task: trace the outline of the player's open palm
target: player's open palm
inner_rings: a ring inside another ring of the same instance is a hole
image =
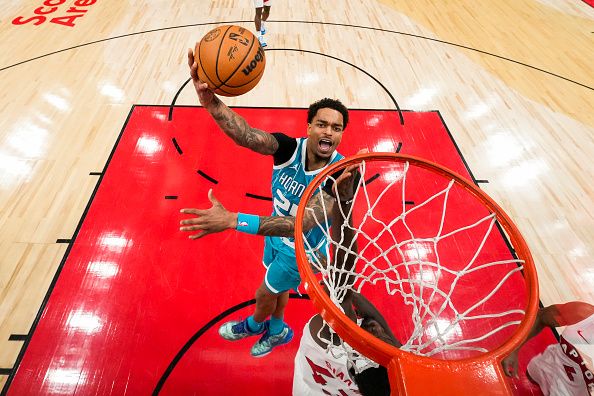
[[[198,233],[189,236],[190,239],[198,239],[210,234],[220,232],[237,226],[237,214],[228,211],[223,206],[214,196],[211,189],[208,194],[209,199],[212,203],[212,207],[208,209],[194,209],[190,208],[182,209],[180,213],[190,214],[196,216],[192,218],[180,221],[181,226],[180,231],[191,232],[198,231]]]

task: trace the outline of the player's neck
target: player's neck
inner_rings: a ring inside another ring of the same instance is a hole
[[[308,172],[315,171],[324,167],[327,165],[330,159],[323,158],[319,157],[313,153],[312,153],[308,150],[306,153],[306,169]]]

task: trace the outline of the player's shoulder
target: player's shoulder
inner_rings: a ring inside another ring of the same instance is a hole
[[[298,148],[298,139],[287,135],[281,132],[275,132],[271,134],[277,141],[278,147],[275,153],[273,154],[275,167],[285,164],[292,159],[294,154]]]
[[[277,141],[282,142],[286,142],[297,141],[298,138],[297,138],[290,136],[283,132],[277,132],[271,132],[271,134]]]

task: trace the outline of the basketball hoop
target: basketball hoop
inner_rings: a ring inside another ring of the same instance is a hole
[[[366,153],[350,157],[330,166],[318,175],[304,192],[296,215],[295,246],[298,268],[312,301],[324,319],[340,337],[344,353],[353,361],[361,354],[388,368],[393,395],[508,395],[512,393],[500,364],[501,360],[520,345],[533,325],[538,307],[538,283],[534,263],[527,245],[509,216],[489,197],[471,182],[440,165],[413,156],[391,153]],[[321,254],[310,247],[303,229],[307,203],[336,172],[352,165],[358,165],[362,180],[355,190],[350,209],[341,211],[343,222],[332,227],[348,227],[354,232],[358,248],[330,238],[328,217],[316,218],[316,224],[325,234],[333,250],[326,249],[323,260],[316,259]],[[404,346],[397,348],[382,341],[364,330],[346,316],[339,305],[347,289],[362,293],[378,307]],[[353,269],[345,269],[353,281],[346,285],[335,282],[336,271],[345,271],[343,264],[337,266],[332,253],[341,250],[357,255]],[[335,348],[332,341],[328,340],[328,350]]]

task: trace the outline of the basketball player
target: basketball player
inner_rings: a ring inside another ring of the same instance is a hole
[[[554,327],[567,326],[562,333],[559,343],[548,346],[544,352],[531,359],[527,368],[528,377],[539,385],[544,395],[583,396],[594,395],[594,373],[592,363],[594,356],[594,306],[584,302],[575,301],[564,304],[557,304],[541,308],[538,313],[534,324],[529,334],[528,339],[540,333],[545,326]],[[501,362],[507,376],[518,377],[518,356],[520,347]]]
[[[319,314],[312,317],[309,322],[305,325],[299,348],[296,355],[293,383],[293,396],[342,395],[368,395],[381,396],[390,394],[390,387],[386,368],[377,364],[362,356],[354,360],[357,367],[357,373],[354,367],[349,367],[350,363],[345,354],[328,352],[328,344],[332,338],[328,326]],[[347,315],[353,320],[359,317],[360,325],[363,329],[386,342],[397,347],[401,346],[380,313],[365,297],[357,293],[349,293],[342,305]]]
[[[196,239],[211,233],[233,228],[239,231],[266,236],[263,261],[267,269],[264,281],[256,292],[256,305],[254,314],[243,321],[234,321],[223,324],[219,330],[220,335],[227,340],[237,340],[256,335],[262,335],[250,350],[253,357],[265,356],[275,347],[289,342],[293,336],[293,330],[282,320],[289,295],[289,290],[297,288],[301,281],[296,263],[293,240],[288,237],[293,235],[296,210],[305,187],[327,166],[343,158],[336,150],[348,121],[348,110],[340,101],[326,98],[314,103],[309,107],[307,119],[307,137],[296,139],[281,133],[269,133],[252,127],[240,116],[224,104],[198,77],[192,49],[187,53],[191,77],[201,105],[209,112],[224,133],[240,145],[261,154],[274,156],[272,183],[273,209],[272,216],[258,216],[249,214],[228,212],[209,191],[209,198],[214,206],[207,210],[185,209],[181,212],[197,215],[197,218],[182,220],[181,231],[202,231],[189,237]],[[307,238],[311,246],[323,250],[326,242],[323,232],[319,229],[312,229]],[[335,200],[330,186],[326,186],[316,205],[321,208],[323,200],[329,208]],[[342,180],[351,176],[350,172],[342,172]]]
[[[360,395],[387,396],[391,393],[386,369],[357,353],[341,340],[336,333],[332,333],[320,315],[316,314],[308,321],[303,330],[303,335],[294,361],[293,396],[342,395]],[[358,256],[355,228],[331,226],[332,241],[340,241],[340,246],[333,246],[333,253],[332,267],[327,267],[325,273],[333,287],[347,291],[343,300],[340,304],[343,311],[348,318],[358,323],[366,331],[388,343],[398,347],[402,346],[391,331],[387,323],[376,307],[362,295],[353,291],[352,287],[355,277],[353,273]],[[351,203],[338,201],[329,212],[332,225],[339,225],[344,222],[340,211],[348,212]]]
[[[264,36],[266,32],[265,22],[268,18],[270,12],[272,0],[254,0],[255,10],[255,17],[254,21],[256,30],[258,34],[258,38],[263,48],[267,46]]]

